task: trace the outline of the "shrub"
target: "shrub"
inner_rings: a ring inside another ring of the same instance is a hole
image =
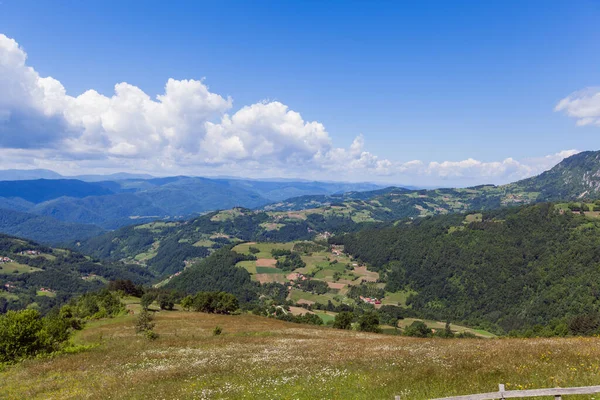
[[[141,305],[144,310],[147,310],[152,303],[155,299],[155,295],[151,293],[146,293],[141,297],[140,302]]]
[[[8,311],[8,313],[0,317],[0,362],[13,362],[22,359],[40,354],[50,353],[61,349],[62,345],[68,340],[71,330],[71,321],[67,318],[62,318],[59,316],[42,318],[40,314],[37,310],[28,309],[19,311]]]
[[[201,312],[223,314],[230,314],[239,308],[239,304],[237,299],[233,294],[222,292],[198,292],[193,299],[193,310]]]
[[[333,327],[339,329],[349,330],[352,329],[352,322],[354,318],[354,314],[351,312],[344,311],[337,314],[333,323]]]
[[[218,326],[216,326],[213,331],[213,335],[216,336],[217,336],[221,335],[222,331],[222,328]]]
[[[360,317],[359,322],[359,330],[361,331],[368,332],[381,333],[381,330],[379,326],[379,318],[377,314],[373,312],[367,312]]]
[[[152,330],[147,330],[144,332],[144,336],[149,340],[155,340],[159,338],[159,334],[158,334]]]
[[[432,336],[432,331],[424,322],[420,321],[414,321],[411,325],[405,328],[403,332],[405,336],[419,337],[424,338]]]
[[[181,307],[185,309],[187,311],[191,310],[190,309],[193,305],[193,297],[189,295],[182,299],[180,303]]]
[[[163,293],[161,293],[158,297],[157,299],[160,309],[165,310],[173,310],[174,306],[174,301],[173,301],[171,296],[167,294]]]
[[[255,247],[250,246],[249,248],[249,252],[252,254],[256,254],[260,253],[260,249],[259,249]]]
[[[136,333],[144,333],[151,330],[155,327],[155,323],[151,321],[153,321],[153,317],[146,309],[142,309],[136,320],[135,325],[135,329]]]

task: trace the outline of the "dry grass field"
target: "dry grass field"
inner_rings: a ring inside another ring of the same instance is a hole
[[[400,394],[403,399],[423,399],[445,395],[464,394],[495,390],[500,382],[506,383],[509,389],[600,384],[600,338],[467,340],[419,339],[345,331],[295,324],[249,315],[223,316],[177,311],[156,313],[156,331],[161,335],[157,341],[149,341],[133,333],[133,315],[93,322],[73,339],[80,344],[99,344],[95,348],[83,352],[27,361],[0,372],[0,398],[9,399],[391,399]],[[217,325],[223,328],[223,335],[213,336],[212,331]]]

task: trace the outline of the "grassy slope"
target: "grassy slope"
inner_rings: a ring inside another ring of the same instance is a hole
[[[299,325],[249,315],[222,316],[174,311],[158,313],[156,330],[162,337],[151,343],[133,333],[133,315],[95,322],[76,336],[78,343],[102,343],[99,347],[86,352],[28,361],[0,372],[0,398],[57,399],[104,398],[137,399],[191,398],[302,399],[327,398],[368,399],[390,399],[399,394],[405,399],[422,399],[454,394],[465,394],[496,390],[498,382],[507,383],[509,389],[600,384],[600,338],[576,339],[434,340],[370,334]],[[223,336],[211,336],[216,325],[223,327]]]

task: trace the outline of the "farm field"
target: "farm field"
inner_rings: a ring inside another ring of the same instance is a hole
[[[415,292],[409,291],[401,291],[399,292],[393,292],[395,293],[385,292],[385,296],[382,300],[382,305],[400,305],[406,308],[406,302],[409,296]]]
[[[134,334],[133,323],[135,316],[128,315],[91,323],[73,339],[76,343],[97,346],[90,350],[43,359],[33,359],[4,369],[0,374],[0,398],[56,399],[109,398],[132,399],[304,399],[393,399],[395,394],[409,400],[491,391],[496,390],[499,382],[505,382],[508,389],[600,385],[600,338],[471,340],[465,339],[421,339],[372,334],[295,324],[249,315],[230,316],[174,311],[156,313],[156,330],[161,336],[155,341],[148,341]],[[217,325],[223,328],[223,335],[213,336],[212,331]]]
[[[250,254],[249,248],[254,247],[260,250],[260,252],[254,255],[259,259],[264,258],[270,259],[272,257],[271,251],[274,249],[291,250],[294,245],[294,242],[284,243],[263,243],[248,242],[237,245],[232,250],[243,254]]]
[[[37,271],[41,271],[41,269],[22,264],[15,262],[10,262],[8,263],[4,263],[0,264],[0,274],[16,274],[29,273]]]
[[[36,295],[39,296],[52,297],[50,298],[56,297],[56,293],[54,292],[42,291],[38,291],[37,290]]]
[[[327,304],[330,300],[335,306],[343,303],[352,304],[358,301],[347,296],[350,287],[359,285],[363,282],[374,283],[378,281],[380,275],[376,272],[369,271],[366,266],[360,265],[343,252],[343,248],[335,245],[331,250],[327,250],[324,246],[309,242],[271,243],[262,243],[250,242],[237,245],[232,250],[245,254],[251,254],[250,247],[258,249],[258,253],[253,254],[258,258],[254,261],[241,261],[237,265],[247,270],[251,275],[252,280],[264,283],[274,282],[281,283],[289,283],[293,285],[293,281],[306,278],[327,283],[330,290],[326,293],[319,294],[303,290],[299,287],[293,287],[288,294],[288,299],[298,304],[312,304],[316,303]],[[306,266],[290,271],[284,271],[276,267],[276,260],[271,253],[272,249],[285,250],[290,250],[299,254]],[[406,291],[394,293],[387,293],[375,307],[379,308],[383,305],[406,305],[406,300],[412,292]],[[327,323],[331,318],[324,314],[319,316]],[[377,283],[377,288],[383,288],[385,283]]]

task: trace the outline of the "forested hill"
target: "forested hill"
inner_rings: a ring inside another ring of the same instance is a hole
[[[332,240],[345,245],[345,250],[380,272],[389,291],[406,290],[413,293],[408,302],[418,314],[439,320],[462,321],[472,326],[482,326],[506,332],[541,325],[550,325],[559,331],[564,328],[563,322],[583,320],[599,326],[597,314],[600,309],[600,223],[597,211],[573,212],[564,205],[541,203],[536,205],[501,209],[480,214],[439,216],[402,222],[392,227],[365,230]],[[594,208],[594,204],[588,204],[583,209]]]
[[[511,185],[524,191],[537,192],[538,194],[537,200],[549,200],[553,201],[564,200],[591,199],[595,199],[600,197],[600,151],[586,151],[567,158],[553,168],[537,176],[520,181]]]
[[[509,184],[499,186],[491,185],[483,185],[467,188],[445,188],[429,190],[410,190],[392,187],[368,192],[353,192],[324,196],[304,196],[292,198],[263,207],[268,211],[293,211],[334,206],[357,221],[388,221],[410,217],[420,217],[481,210],[489,210],[502,207],[546,201],[574,201],[600,198],[600,151],[589,151],[577,154],[565,159],[551,169],[537,176]]]
[[[215,212],[187,221],[156,222],[123,228],[86,240],[73,243],[72,248],[94,257],[109,260],[122,260],[148,267],[158,275],[168,275],[183,270],[185,265],[207,256],[213,251],[222,247],[242,241],[285,242],[297,240],[308,240],[317,237],[325,239],[332,234],[341,234],[358,230],[371,223],[353,221],[349,216],[336,213],[334,209],[292,213],[270,213],[239,208],[234,209]]]
[[[100,289],[105,286],[108,281],[118,279],[129,279],[138,284],[147,283],[154,277],[149,270],[133,265],[129,265],[119,262],[105,262],[95,261],[76,252],[69,250],[53,248],[23,239],[0,235],[0,315],[10,309],[19,309],[27,307],[38,308],[43,312],[77,294]]]
[[[77,240],[83,240],[103,234],[104,230],[94,225],[79,224],[63,222],[50,217],[37,215],[14,210],[6,209],[0,207],[0,232],[14,236],[23,237],[44,243],[53,244],[67,243]]]

